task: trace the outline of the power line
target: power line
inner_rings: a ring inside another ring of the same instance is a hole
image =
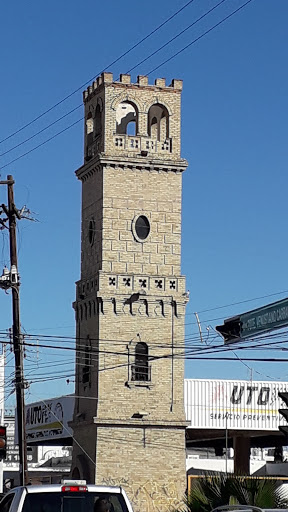
[[[190,47],[208,34],[226,21],[238,12],[245,7],[251,2],[254,0],[247,0],[244,4],[235,10],[206,31],[191,42],[167,59],[151,70],[147,73],[146,72],[146,76],[153,73],[155,71],[164,65],[169,62],[177,56],[182,53],[188,48]]]
[[[194,26],[222,4],[228,0],[221,0],[220,2],[207,11],[201,16],[188,26],[166,42],[166,43],[159,47],[153,52],[149,54],[146,58],[139,62],[126,72],[127,75],[129,73],[158,53],[172,42],[178,38],[182,35],[188,30]],[[45,127],[23,141],[2,153],[0,157],[5,155],[11,152],[37,136],[45,131],[49,128],[54,125],[68,116],[76,110],[82,107],[82,103],[74,108]],[[83,87],[89,83],[91,81],[84,83]],[[5,139],[2,141],[0,141],[0,145]],[[76,93],[80,88],[75,91]],[[99,230],[93,230],[95,232]]]
[[[288,292],[288,290],[283,290],[283,291],[265,295],[257,297],[250,299],[248,299],[232,303],[211,308],[198,311],[198,313],[203,313],[226,308],[236,305],[238,305],[250,302],[267,298],[274,296],[285,294],[287,294]],[[195,313],[190,313],[193,314]]]
[[[199,314],[217,310],[229,308],[233,306],[251,302],[284,294],[288,294],[288,290],[284,290],[282,291],[276,292],[269,294],[264,295],[231,303],[210,308],[198,311]],[[48,327],[40,328],[41,331],[47,330],[51,330],[55,328],[66,329],[74,327],[74,325],[64,326]],[[225,316],[214,319],[205,319],[200,322],[204,323],[210,322],[216,320],[222,320]],[[49,336],[41,333],[41,334],[29,334],[29,336],[33,336],[37,338]],[[195,325],[198,323],[196,322],[185,323],[185,326],[191,325]],[[66,337],[74,341],[76,338],[73,334],[73,336]],[[185,313],[185,318],[190,315],[194,315],[194,311],[193,313]],[[189,333],[184,335],[184,339],[191,335]],[[194,332],[195,336],[199,339],[198,332]],[[151,327],[146,329],[151,333]],[[58,337],[58,335],[52,335],[52,337]],[[159,330],[156,327],[155,330]],[[82,339],[87,339],[85,338],[79,338]],[[33,328],[31,332],[33,333]]]
[[[3,169],[22,158],[27,155],[33,152],[40,147],[41,147],[49,142],[58,136],[71,128],[83,120],[82,116],[81,119],[79,119],[62,130],[58,132],[52,136],[28,151],[22,154],[4,165],[0,167],[0,169]]]
[[[192,23],[173,37],[161,46],[147,56],[147,57],[140,61],[126,72],[127,74],[129,73],[142,64],[158,53],[172,42],[174,41],[195,25],[200,21],[203,19],[222,4],[228,0],[222,0],[217,4],[215,5]]]
[[[87,351],[87,342],[95,342],[101,345],[111,344],[114,345],[127,345],[133,340],[129,339],[116,339],[94,338],[69,338],[62,336],[32,335],[28,333],[23,335],[24,341],[26,337],[32,341],[34,337],[37,341],[41,338],[45,341],[50,341],[50,343],[57,343],[61,342],[61,345],[56,346],[53,344],[36,343],[30,343],[26,341],[22,342],[24,346],[38,349],[38,347],[44,348],[76,351],[83,352]],[[267,345],[287,343],[287,341],[282,338],[287,337],[288,331],[263,334],[258,342],[254,337],[242,341],[245,345],[237,345],[237,349],[262,348]],[[156,343],[150,342],[150,346],[154,348],[170,348],[172,342],[163,340],[163,343]],[[211,348],[215,347],[219,348],[219,344],[215,345],[204,346],[200,342],[199,335],[194,338],[194,340],[199,342],[198,348],[203,351],[211,350]],[[188,338],[188,343],[183,341],[183,343],[175,345],[175,348],[192,348],[197,349],[197,345],[190,347]],[[84,343],[80,343],[73,347],[63,346],[63,341],[74,344],[76,340],[84,340]],[[275,342],[263,343],[267,338],[269,340],[281,337],[281,340]],[[229,345],[220,345],[221,350],[231,350]],[[101,353],[110,353],[110,350],[100,350]],[[7,341],[7,333],[0,333]],[[257,343],[251,346],[247,344],[250,342]],[[2,343],[10,343],[3,340]],[[119,352],[111,351],[111,352],[116,354]]]
[[[103,72],[108,68],[111,67],[148,39],[174,18],[181,12],[191,4],[192,4],[194,0],[190,0],[169,17],[160,24],[154,29],[122,54],[109,64],[101,71],[95,74],[89,79],[59,101],[27,123],[23,126],[5,138],[0,140],[0,144],[1,144],[25,129],[50,112],[63,103],[68,99],[81,90],[87,85],[93,81],[97,76]]]
[[[170,57],[161,63],[152,70],[145,74],[147,75],[152,73],[174,58],[180,54],[188,48],[204,37],[213,30],[226,21],[252,1],[253,0],[248,0],[248,1],[228,15],[219,22],[203,33],[187,45],[174,54]],[[53,139],[74,126],[76,124],[84,119],[84,117],[75,122],[69,125],[64,129],[55,134],[55,135],[44,141],[35,147],[16,158],[12,160],[6,164],[0,167],[2,169],[8,166],[31,153],[40,147],[49,142]],[[39,116],[23,127],[12,134],[8,137],[9,138],[18,133],[25,128],[31,124],[57,106],[83,87],[92,81],[95,77],[91,79],[65,98]],[[1,141],[0,140],[0,144],[6,140],[7,138]],[[188,5],[194,0],[190,0],[187,5]],[[114,62],[114,63],[118,61],[121,57]],[[57,119],[54,124],[59,121]],[[36,132],[35,136],[38,134]]]
[[[48,129],[74,112],[81,107],[82,107],[82,104],[80,104],[62,116],[34,134],[23,141],[4,152],[0,154],[0,158],[7,154],[31,140]]]

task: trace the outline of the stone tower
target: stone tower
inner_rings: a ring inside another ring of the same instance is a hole
[[[154,85],[149,85],[147,76],[139,76],[136,84],[131,84],[130,75],[120,75],[120,81],[114,82],[112,74],[105,72],[84,92],[85,120],[84,165],[75,172],[82,185],[82,215],[81,278],[77,285],[77,296],[74,304],[77,325],[76,398],[73,425],[75,437],[72,474],[98,484],[121,484],[134,504],[135,512],[166,511],[182,499],[186,486],[185,463],[185,419],[183,397],[184,373],[184,321],[186,301],[185,280],[180,271],[181,245],[181,199],[182,173],[188,164],[180,155],[180,111],[182,80],[173,80],[170,86],[166,86],[165,79],[157,79]]]

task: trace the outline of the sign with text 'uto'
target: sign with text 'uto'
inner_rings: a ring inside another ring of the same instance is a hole
[[[229,429],[278,431],[278,426],[286,424],[285,420],[279,414],[279,410],[285,406],[277,393],[288,391],[288,382],[229,380],[223,380],[185,379],[184,390],[186,418],[190,424],[188,428],[206,429]]]

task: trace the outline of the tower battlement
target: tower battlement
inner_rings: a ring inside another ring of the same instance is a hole
[[[85,113],[85,120],[84,159],[85,163],[100,154],[104,154],[108,156],[139,156],[143,159],[155,159],[174,161],[180,161],[180,129],[182,80],[173,79],[168,87],[165,78],[157,78],[153,85],[149,84],[147,76],[138,76],[137,83],[131,83],[131,75],[121,73],[119,81],[113,81],[113,74],[109,72],[103,72],[83,94]]]
[[[90,100],[93,96],[97,90],[105,85],[112,85],[116,87],[124,87],[128,85],[136,88],[143,87],[147,87],[152,90],[156,91],[160,89],[166,89],[171,92],[178,91],[182,91],[183,85],[183,81],[179,79],[173,79],[168,87],[166,84],[166,78],[156,78],[153,84],[149,84],[148,77],[147,75],[137,75],[137,83],[131,83],[131,74],[120,74],[120,80],[113,82],[113,73],[109,72],[103,72],[83,93],[83,101],[85,102]]]

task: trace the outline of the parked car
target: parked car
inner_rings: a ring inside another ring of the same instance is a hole
[[[261,508],[256,506],[244,505],[240,505],[236,504],[234,505],[230,505],[220,506],[212,510],[211,512],[288,512],[288,509],[281,509]]]
[[[132,506],[124,490],[120,487],[101,486],[93,485],[87,485],[85,481],[64,481],[59,485],[31,485],[12,488],[0,501],[0,512],[133,512]]]

